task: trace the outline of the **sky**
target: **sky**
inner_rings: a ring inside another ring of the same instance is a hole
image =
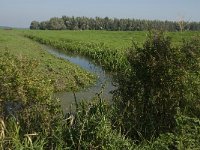
[[[63,15],[70,16],[80,16],[93,17],[100,16],[98,17],[123,18],[148,19],[149,20],[166,20],[177,21],[181,19],[188,21],[200,21],[200,0],[0,0],[0,26],[6,26],[15,27],[28,28],[33,20],[39,21],[43,21],[47,20],[52,17],[62,17]]]

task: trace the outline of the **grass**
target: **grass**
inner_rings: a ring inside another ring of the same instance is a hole
[[[37,43],[20,35],[18,31],[14,30],[0,30],[0,53],[2,53],[6,51],[8,51],[12,54],[18,57],[26,57],[29,59],[35,60],[39,62],[40,64],[38,68],[37,73],[45,74],[50,79],[54,82],[55,91],[66,90],[71,90],[71,88],[77,90],[88,86],[94,82],[95,77],[87,72],[81,69],[77,66],[69,62],[64,61],[51,55],[43,49],[42,49],[41,45]],[[78,84],[77,79],[76,77],[80,78],[78,79],[79,83]],[[82,85],[82,87],[79,86]]]
[[[178,114],[174,116],[176,121],[176,126],[172,133],[163,133],[156,137],[153,134],[150,140],[144,139],[141,133],[139,140],[129,138],[127,132],[123,133],[122,128],[115,122],[127,123],[120,119],[124,112],[120,111],[119,115],[115,112],[120,110],[114,105],[110,105],[100,97],[100,93],[95,97],[89,101],[82,102],[76,105],[76,111],[68,114],[64,116],[61,110],[60,106],[56,100],[52,99],[52,85],[46,75],[50,78],[59,76],[54,76],[55,70],[63,66],[67,68],[66,72],[63,67],[63,74],[69,72],[72,74],[73,69],[74,65],[55,58],[44,51],[37,43],[25,38],[20,35],[23,31],[8,31],[0,30],[0,105],[0,149],[88,149],[134,149],[138,150],[161,149],[200,149],[200,118],[195,116],[191,117]],[[88,56],[92,56],[96,53],[97,57],[103,53],[103,57],[109,54],[106,59],[112,62],[113,58],[118,59],[119,55],[115,56],[116,52],[120,51],[117,47],[107,44],[110,46],[101,46],[95,49],[95,46],[99,46],[98,39],[94,45],[83,44],[83,48],[87,48]],[[49,37],[47,39],[48,34],[41,38],[41,42],[45,42],[59,47],[63,47],[63,40],[70,41],[62,48],[65,49],[69,43],[76,44],[71,40],[62,39],[60,43]],[[178,44],[178,40],[187,33],[180,33],[183,35],[175,37],[175,44]],[[138,113],[136,109],[130,109],[130,112]],[[80,45],[70,45],[73,47],[79,49]],[[107,52],[100,51],[102,47],[109,51]],[[132,122],[127,125],[132,127],[136,124]],[[34,60],[41,63],[36,66]],[[46,33],[50,32],[54,33],[56,31],[45,31]],[[61,70],[57,72],[62,77]],[[134,106],[130,102],[127,106]],[[47,65],[51,64],[51,70]],[[78,69],[75,75],[79,75]],[[79,50],[83,53],[84,49]],[[83,71],[83,76],[86,74]],[[143,141],[139,142],[140,138]],[[197,62],[199,65],[199,58]],[[27,33],[30,31],[24,31]],[[133,120],[134,115],[132,115]],[[58,32],[62,33],[63,31]]]
[[[112,124],[108,117],[109,113],[112,110],[109,105],[98,96],[88,102],[76,103],[76,112],[65,114],[62,113],[61,108],[57,100],[52,97],[52,85],[46,77],[41,74],[34,74],[37,69],[38,65],[35,65],[35,61],[28,60],[27,58],[19,58],[7,52],[5,53],[0,53],[0,129],[0,149],[14,149],[18,150],[23,149],[32,149],[30,150],[39,149],[43,149],[47,150],[52,149],[60,150],[65,149],[131,149],[132,145],[132,142],[116,131],[112,129]]]
[[[60,49],[69,51],[82,54],[91,58],[99,64],[103,66],[105,69],[113,71],[128,69],[128,65],[125,57],[125,53],[128,48],[131,47],[132,41],[137,42],[139,46],[144,42],[147,36],[147,32],[145,31],[88,31],[90,30],[83,31],[61,30],[63,31],[31,30],[22,30],[21,33],[34,40]],[[166,34],[172,37],[172,41],[174,45],[179,45],[183,38],[189,38],[195,35],[200,33],[198,32],[169,32]]]
[[[76,31],[70,30],[55,31],[49,30],[24,30],[23,33],[28,34],[36,35],[39,36],[49,38],[52,40],[71,41],[75,41],[87,43],[103,43],[107,46],[112,49],[121,49],[123,50],[131,46],[132,40],[137,42],[141,45],[145,40],[147,35],[147,31],[100,31],[90,30],[80,31],[74,30]],[[182,37],[183,38],[188,38],[195,35],[200,33],[197,31],[187,31],[183,32],[167,32],[167,35],[171,36],[173,40],[173,42],[177,43],[181,42]]]
[[[36,35],[44,37],[49,38],[52,40],[67,40],[79,42],[90,43],[103,43],[107,45],[111,48],[116,49],[116,48],[121,49],[127,48],[127,45],[130,45],[133,36],[140,39],[147,33],[145,32],[132,32],[114,31],[88,31],[90,30],[82,31],[75,31],[71,30],[61,31],[50,31],[44,30],[46,31],[38,30],[28,30],[23,32],[26,34],[29,34]]]

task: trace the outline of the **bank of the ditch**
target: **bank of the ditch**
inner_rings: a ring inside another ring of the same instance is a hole
[[[37,70],[38,65],[33,61],[23,57],[19,58],[7,52],[3,53],[0,53],[0,119],[0,149],[68,149],[132,149],[136,145],[116,131],[112,129],[112,125],[109,119],[109,115],[112,110],[110,106],[106,104],[104,100],[98,96],[95,98],[84,102],[78,103],[75,112],[72,114],[69,113],[65,115],[63,113],[58,102],[52,97],[53,89],[51,82],[44,74],[38,74],[34,72]]]
[[[76,103],[76,109],[73,113],[63,114],[60,106],[52,96],[53,92],[53,88],[50,79],[44,74],[34,74],[38,67],[36,62],[23,57],[17,57],[8,52],[0,53],[0,149],[100,149],[125,149],[130,150],[134,149],[139,150],[175,149],[179,150],[184,149],[200,149],[199,145],[200,141],[199,99],[199,60],[200,56],[199,51],[199,41],[193,40],[189,42],[186,41],[181,49],[170,47],[169,39],[156,34],[155,38],[149,37],[146,43],[142,48],[137,49],[137,53],[129,53],[128,60],[132,62],[132,74],[128,76],[125,74],[119,75],[120,81],[118,87],[119,94],[123,94],[119,101],[114,101],[112,105],[107,104],[102,98],[98,96],[92,100]],[[174,115],[172,118],[173,127],[169,130],[165,130],[159,121],[168,123],[170,115]],[[7,104],[12,104],[9,109],[11,113],[6,113]],[[174,106],[176,112],[172,111]],[[166,86],[169,90],[165,90]],[[155,132],[159,132],[156,136]]]
[[[85,100],[89,100],[96,96],[99,93],[101,93],[101,96],[103,99],[110,100],[112,99],[112,95],[111,92],[117,88],[113,86],[112,81],[112,73],[109,72],[104,70],[102,67],[96,64],[91,60],[88,58],[77,54],[73,54],[69,52],[65,52],[61,50],[56,49],[52,47],[44,45],[41,47],[51,54],[66,61],[68,61],[79,66],[83,69],[91,73],[91,74],[95,74],[97,76],[97,80],[94,84],[94,85],[85,89],[78,91],[74,91],[68,92],[64,91],[58,92],[55,93],[55,97],[60,99],[61,101],[61,105],[63,109],[64,112],[66,112],[69,108],[70,105],[75,102],[75,97],[77,101]]]
[[[53,83],[55,92],[56,91],[71,91],[72,88],[76,90],[79,90],[87,87],[94,83],[95,79],[95,76],[87,72],[76,65],[71,63],[68,61],[64,61],[50,54],[44,50],[41,46],[41,45],[34,41],[24,37],[20,34],[19,30],[0,30],[0,53],[3,53],[7,51],[11,54],[17,57],[25,57],[30,60],[33,60],[38,62],[38,66],[36,72],[36,74],[41,74],[46,75]]]
[[[116,71],[120,70],[127,71],[128,62],[125,57],[126,53],[126,50],[130,48],[132,41],[137,42],[141,46],[147,36],[148,32],[146,31],[132,31],[134,32],[128,31],[93,31],[89,30],[79,31],[63,30],[59,31],[51,30],[25,30],[27,31],[20,32],[27,37],[43,44],[50,45],[58,49],[66,51],[80,54],[86,56],[90,58],[102,66],[107,70]],[[182,33],[178,32],[166,32],[166,34],[173,38],[173,45],[177,45],[181,43],[183,38],[187,39],[199,33],[197,32],[189,32],[187,31]]]

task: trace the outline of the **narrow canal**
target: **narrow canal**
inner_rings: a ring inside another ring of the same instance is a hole
[[[108,72],[105,71],[101,66],[97,65],[87,58],[82,56],[73,54],[66,52],[61,51],[51,47],[50,46],[42,45],[43,49],[44,49],[55,56],[59,58],[61,58],[65,60],[75,64],[79,66],[89,72],[96,75],[97,77],[97,79],[96,84],[95,84],[89,88],[75,93],[76,99],[78,102],[82,100],[91,100],[95,95],[101,91],[103,91],[102,92],[101,96],[106,100],[111,100],[112,96],[111,91],[113,91],[116,87],[115,88],[112,84],[112,75]],[[64,112],[67,112],[69,110],[69,106],[75,102],[74,92],[66,92],[64,91],[62,92],[55,93],[55,97],[60,99],[62,108]]]

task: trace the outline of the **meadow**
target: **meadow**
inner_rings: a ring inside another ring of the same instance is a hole
[[[69,51],[74,53],[78,53],[93,59],[97,63],[104,67],[104,68],[108,70],[115,71],[123,69],[123,70],[128,68],[127,61],[125,57],[126,50],[130,48],[133,42],[136,42],[140,47],[147,37],[148,31],[88,31],[90,30],[83,31],[61,30],[63,31],[37,30],[26,30],[28,31],[23,31],[23,35],[38,42],[45,44],[50,45],[54,47],[65,51]],[[180,44],[183,39],[187,39],[193,36],[198,34],[199,32],[184,31],[186,32],[166,32],[166,36],[167,35],[172,38],[172,42],[175,46]]]
[[[199,103],[200,87],[200,39],[197,32],[174,32],[164,33],[157,31],[149,33],[145,32],[79,31],[41,31],[19,30],[0,30],[0,141],[0,149],[79,149],[105,149],[116,150],[121,149],[134,150],[165,150],[200,149],[200,101]],[[90,100],[77,103],[75,98],[75,111],[63,114],[58,100],[51,96],[57,90],[81,89],[80,85],[89,86],[94,80],[94,76],[74,65],[57,58],[47,53],[37,42],[55,47],[61,50],[85,55],[101,65],[106,69],[116,72],[113,78],[118,87],[113,93],[112,104],[101,98],[101,90],[96,96]],[[137,43],[132,43],[132,40]]]
[[[48,39],[50,39],[53,41],[58,40],[65,41],[73,42],[71,41],[77,42],[103,44],[112,49],[120,49],[122,50],[127,48],[131,46],[132,42],[133,41],[134,41],[141,45],[145,40],[147,36],[148,31],[119,31],[89,30],[22,30],[23,35],[24,34],[31,35],[41,37]],[[191,37],[192,36],[199,34],[199,32],[197,31],[186,31],[182,32],[166,32],[167,36],[168,34],[172,39],[173,44],[177,44],[181,42],[182,38],[187,39]]]
[[[81,69],[77,66],[69,62],[64,61],[61,59],[55,57],[44,50],[41,45],[20,35],[18,31],[14,30],[0,30],[0,53],[3,54],[4,52],[8,52],[13,55],[17,57],[26,57],[29,59],[37,61],[39,63],[39,67],[37,69],[36,74],[43,74],[45,75],[54,83],[55,91],[59,91],[64,90],[71,91],[71,87],[72,89],[76,90],[90,86],[95,80],[95,76]],[[77,76],[80,83],[78,83],[76,78]],[[82,87],[79,87],[79,86],[81,82]]]

